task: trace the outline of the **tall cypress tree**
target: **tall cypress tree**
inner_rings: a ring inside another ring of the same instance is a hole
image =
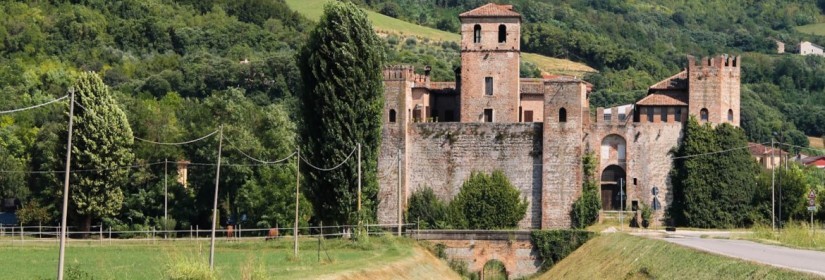
[[[81,231],[88,231],[94,218],[113,216],[118,213],[123,203],[124,196],[121,188],[128,182],[129,169],[121,167],[131,165],[135,157],[130,148],[133,144],[133,135],[126,116],[110,93],[109,89],[97,74],[91,72],[81,73],[74,85],[75,100],[80,106],[75,105],[71,170],[76,171],[71,174],[70,192],[71,206],[70,213],[76,214],[77,221],[81,222]],[[79,170],[96,170],[81,172]]]
[[[678,224],[699,227],[713,227],[710,221],[715,220],[716,207],[711,189],[715,183],[716,175],[714,156],[695,156],[702,154],[710,153],[719,151],[714,130],[709,124],[700,125],[692,115],[684,128],[684,136],[682,142],[673,155],[678,158],[674,161],[674,167],[671,173],[671,181],[673,185],[673,200],[671,206],[668,210],[670,217],[674,218]]]
[[[351,3],[333,1],[324,6],[324,13],[315,29],[311,31],[307,43],[299,50],[298,58],[304,89],[300,98],[303,121],[300,134],[301,156],[317,167],[332,167],[346,158],[358,143],[362,143],[362,201],[364,217],[374,218],[378,185],[376,175],[377,159],[381,136],[381,111],[383,107],[382,67],[385,60],[383,45],[375,33],[365,13]],[[330,171],[320,171],[305,165],[300,168],[305,179],[303,186],[314,207],[317,218],[330,224],[353,224],[358,220],[357,205],[357,163],[354,158],[340,168]]]

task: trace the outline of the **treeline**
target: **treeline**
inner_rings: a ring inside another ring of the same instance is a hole
[[[157,142],[176,142],[199,138],[223,126],[224,140],[219,210],[220,224],[246,219],[245,226],[268,227],[292,225],[294,202],[295,164],[257,166],[243,154],[266,160],[283,158],[295,152],[297,145],[297,96],[302,86],[296,60],[296,51],[305,40],[305,33],[315,25],[287,8],[283,1],[99,1],[71,1],[5,2],[0,9],[0,110],[30,106],[67,95],[69,88],[83,72],[92,71],[100,75],[126,117],[135,137]],[[135,140],[127,149],[135,155],[127,179],[118,184],[123,196],[121,208],[92,221],[117,230],[142,230],[150,227],[187,229],[191,226],[210,227],[218,139],[216,135],[192,144],[172,146],[157,145]],[[57,224],[59,214],[63,164],[65,147],[67,101],[24,112],[0,116],[0,169],[8,172],[0,174],[0,197],[18,199],[29,223]],[[187,185],[177,183],[177,161],[189,161]],[[169,221],[163,221],[164,171],[168,174]],[[302,226],[307,224],[314,210],[303,196],[300,201]],[[71,224],[78,224],[82,217],[71,215]],[[106,165],[95,169],[116,167]]]
[[[765,141],[773,131],[784,134],[782,138],[801,146],[809,145],[804,135],[823,136],[821,119],[825,110],[825,93],[819,80],[825,59],[818,57],[800,57],[792,54],[776,55],[775,39],[785,42],[788,52],[795,52],[795,45],[804,39],[825,44],[825,38],[801,34],[795,31],[794,27],[818,22],[824,5],[814,1],[717,1],[615,1],[569,0],[563,1],[514,0],[501,2],[512,4],[523,17],[522,50],[585,63],[601,72],[586,77],[594,86],[591,101],[593,107],[604,107],[632,103],[646,94],[647,87],[682,70],[686,65],[686,54],[701,56],[724,54],[743,55],[743,122],[750,141]],[[361,4],[387,15],[447,31],[458,32],[458,14],[482,5],[489,1],[451,1],[369,0]],[[767,118],[757,112],[770,111]]]

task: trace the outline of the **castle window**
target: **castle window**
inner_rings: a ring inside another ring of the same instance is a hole
[[[389,122],[391,123],[395,123],[396,121],[397,115],[395,110],[393,109],[392,108],[389,112]]]
[[[729,122],[733,122],[734,120],[733,112],[731,108],[730,110],[729,108],[727,117]]]
[[[650,107],[648,107],[647,110],[647,121],[652,123],[654,120],[654,108]]]
[[[660,114],[661,122],[667,122],[667,116],[668,108],[661,108],[660,110]]]
[[[605,122],[610,122],[612,118],[612,112],[610,111],[605,111],[603,117]]]
[[[708,114],[708,110],[706,108],[702,108],[700,111],[700,120],[705,122],[708,121],[709,117]]]
[[[526,110],[528,111],[524,111],[524,122],[533,122],[533,111],[531,110]]]
[[[562,107],[562,108],[559,109],[559,122],[563,122],[562,123],[567,121],[567,116],[566,109]]]
[[[502,24],[499,26],[498,41],[499,43],[503,43],[506,42],[506,36],[507,38],[506,31],[506,26]]]
[[[491,77],[485,77],[485,95],[490,96],[494,95],[493,94],[493,78]]]
[[[493,122],[493,109],[484,109],[484,122]]]
[[[478,24],[477,23],[474,27],[474,33],[473,42],[476,43],[480,43],[481,41],[481,26]]]
[[[676,122],[681,122],[681,108],[675,108],[674,118]]]

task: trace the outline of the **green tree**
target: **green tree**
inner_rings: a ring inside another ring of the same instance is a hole
[[[447,206],[442,200],[437,197],[431,188],[427,187],[415,191],[410,197],[407,212],[407,222],[419,223],[419,227],[423,229],[442,229],[448,227],[447,218],[448,211]]]
[[[588,152],[582,159],[582,162],[584,178],[581,197],[574,202],[571,212],[572,227],[578,229],[582,229],[597,222],[599,213],[601,209],[601,204],[600,195],[598,189],[598,183],[595,177],[595,169],[597,165],[596,159],[592,152]]]
[[[298,56],[300,70],[304,86],[300,101],[304,122],[301,128],[301,156],[314,165],[322,167],[333,167],[348,157],[358,142],[362,144],[363,211],[362,216],[371,219],[375,216],[377,189],[376,167],[380,143],[381,113],[383,106],[382,67],[385,60],[383,45],[375,33],[365,13],[352,3],[344,2],[331,2],[324,6],[324,13],[318,25],[311,32],[307,42],[301,49]],[[320,171],[305,165],[301,170],[305,177],[304,184],[306,192],[313,203],[319,219],[329,224],[355,223],[358,219],[357,206],[357,164],[353,158],[348,163],[333,171]]]
[[[479,172],[473,172],[463,185],[459,193],[450,203],[453,215],[457,214],[462,216],[466,224],[452,224],[456,228],[483,229],[500,229],[515,228],[520,220],[525,216],[528,205],[526,200],[520,198],[521,194],[509,181],[502,171],[498,170],[489,175]]]
[[[74,85],[75,99],[80,106],[75,106],[71,170],[97,170],[92,172],[72,172],[70,189],[71,207],[81,222],[81,231],[88,231],[94,218],[114,216],[119,213],[124,199],[122,188],[128,181],[129,170],[122,167],[131,165],[135,157],[131,151],[133,143],[133,135],[126,116],[110,93],[109,89],[97,74],[91,72],[81,73]]]
[[[668,213],[679,224],[687,226],[707,228],[720,228],[746,226],[753,223],[760,205],[756,195],[760,188],[757,185],[760,169],[747,150],[748,143],[742,129],[726,124],[718,125],[715,129],[708,123],[701,125],[692,116],[684,129],[683,141],[675,152],[674,168],[671,172],[674,198]]]

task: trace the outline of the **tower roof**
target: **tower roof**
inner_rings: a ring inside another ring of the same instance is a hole
[[[516,17],[521,18],[520,14],[513,11],[513,5],[501,5],[493,3],[489,3],[477,8],[460,14],[458,18],[479,17]]]
[[[653,106],[688,106],[688,97],[686,92],[672,91],[671,92],[653,93],[650,94],[645,97],[637,102],[636,101],[636,105]]]

